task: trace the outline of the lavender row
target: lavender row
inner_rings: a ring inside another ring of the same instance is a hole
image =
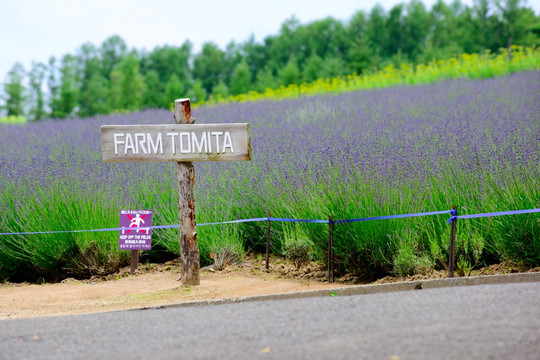
[[[326,218],[330,212],[337,218],[363,217],[448,209],[452,204],[460,205],[460,213],[512,210],[496,206],[540,206],[540,72],[536,71],[487,80],[458,80],[423,86],[407,86],[327,96],[318,96],[277,102],[273,101],[197,108],[192,111],[198,123],[247,122],[251,124],[253,161],[246,163],[196,163],[198,222],[210,222],[268,215],[304,218]],[[0,226],[3,231],[64,230],[43,228],[49,226],[73,227],[94,224],[101,227],[116,226],[118,208],[152,208],[160,225],[176,222],[176,167],[167,163],[102,163],[100,152],[100,125],[173,123],[172,113],[161,110],[149,110],[144,112],[56,122],[50,121],[21,125],[0,125],[0,213]],[[425,250],[436,265],[436,244],[444,247],[445,219],[409,224],[391,222],[385,225],[348,227],[336,240],[338,258],[345,262],[358,262],[367,246],[380,246],[381,258],[391,267],[406,237],[425,244],[416,248]],[[493,228],[480,221],[480,228],[463,228],[463,239],[480,237],[486,242],[493,242],[490,255],[501,259],[504,255],[497,247]],[[247,225],[238,228],[235,234],[250,246],[257,242],[261,229]],[[163,232],[155,241],[172,252],[179,252],[175,232]],[[325,234],[300,228],[293,231],[309,233],[315,255],[323,259],[323,247],[316,244]],[[94,238],[72,238],[63,242],[84,243],[78,247],[87,248]],[[533,221],[524,232],[534,237],[540,224]],[[60,218],[57,222],[33,221],[44,216]],[[115,238],[106,239],[108,251],[113,251]],[[13,251],[24,239],[11,239]],[[218,233],[205,230],[209,237],[219,237]],[[0,248],[0,259],[9,252]],[[90,218],[85,224],[77,214]]]

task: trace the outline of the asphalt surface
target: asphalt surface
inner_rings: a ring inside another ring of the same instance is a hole
[[[212,305],[116,312],[58,317],[0,321],[0,359],[108,359],[113,358],[136,359],[390,359],[540,359],[540,282],[467,286],[345,296],[331,296]]]

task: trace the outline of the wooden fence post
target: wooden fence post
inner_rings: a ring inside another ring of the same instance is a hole
[[[138,267],[139,257],[139,250],[131,250],[131,266],[130,273],[133,274],[134,274]]]
[[[455,254],[456,232],[456,226],[457,220],[456,218],[452,218],[451,223],[450,243],[449,250],[449,258],[448,275],[449,279],[454,277],[455,262]],[[458,216],[457,215],[457,206],[453,206],[452,209],[452,217]]]
[[[196,228],[194,188],[195,182],[195,176],[194,167],[192,162],[177,162],[178,173],[179,205],[180,231],[180,263],[182,275],[182,285],[200,285],[200,279],[199,272],[200,268],[200,257],[199,253]],[[188,98],[175,100],[175,109],[174,116],[176,124],[193,124],[195,120],[191,118],[190,100]]]

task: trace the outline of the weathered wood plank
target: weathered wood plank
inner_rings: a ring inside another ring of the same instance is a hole
[[[101,127],[102,156],[103,162],[152,161],[179,161],[183,162],[204,161],[249,161],[251,157],[251,144],[249,124],[245,123],[233,123],[231,124],[174,124],[152,125],[105,125]]]
[[[195,285],[200,285],[200,280],[199,274],[200,266],[200,257],[197,237],[194,189],[195,185],[195,170],[192,162],[177,162],[178,174],[179,202],[180,228],[180,263],[182,274],[182,282],[184,286]],[[175,109],[174,116],[176,124],[193,124],[194,120],[191,116],[190,100],[188,98],[175,100]]]

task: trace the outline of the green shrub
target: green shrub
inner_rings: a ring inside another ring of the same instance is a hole
[[[283,234],[284,240],[282,244],[282,252],[285,257],[293,262],[296,268],[299,268],[310,261],[313,255],[313,243],[309,238],[306,233],[303,232],[297,223],[286,223],[283,227]]]
[[[433,269],[433,263],[428,254],[422,254],[421,247],[422,247],[422,243],[418,234],[410,229],[405,229],[405,231],[400,234],[396,232],[393,236],[389,236],[397,245],[397,251],[394,260],[394,264],[393,273],[398,276],[403,276],[414,275],[420,273],[424,274]]]

